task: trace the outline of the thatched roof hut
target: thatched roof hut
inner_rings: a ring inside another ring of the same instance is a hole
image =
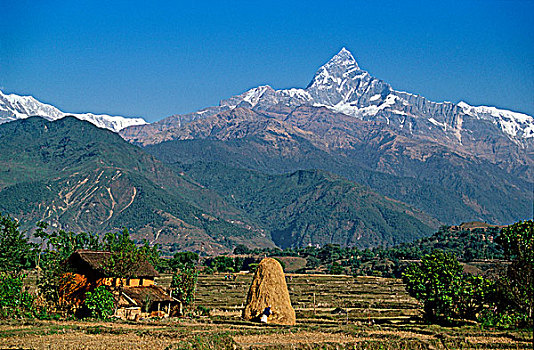
[[[100,285],[107,285],[113,287],[120,286],[120,290],[115,290],[119,307],[116,315],[123,318],[134,319],[147,313],[154,313],[169,316],[181,313],[181,302],[171,296],[167,290],[161,286],[154,284],[154,280],[159,274],[148,261],[142,260],[128,272],[128,276],[122,277],[109,277],[102,268],[112,256],[112,252],[84,250],[76,250],[65,262],[70,268],[73,283],[66,289],[65,299],[77,306],[81,306],[85,298],[85,294]]]
[[[103,275],[102,267],[111,256],[111,252],[101,251],[81,250],[77,250],[67,259],[66,263],[76,270],[77,273],[87,274],[88,271],[92,271],[94,274]],[[154,268],[148,261],[143,260],[136,266],[135,266],[133,271],[131,271],[131,275],[137,278],[147,278],[152,279],[159,276],[158,272]]]

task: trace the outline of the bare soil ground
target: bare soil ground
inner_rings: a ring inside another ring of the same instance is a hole
[[[308,275],[289,275],[287,278],[293,305],[297,313],[297,326],[262,325],[241,320],[240,313],[251,279],[251,275],[239,275],[235,281],[225,280],[224,275],[200,276],[196,304],[213,309],[210,317],[196,317],[177,319],[147,320],[136,323],[130,322],[13,320],[0,322],[0,348],[37,349],[233,349],[416,349],[532,349],[532,332],[524,330],[510,330],[504,331],[483,329],[477,325],[467,325],[455,327],[443,327],[425,324],[420,318],[420,308],[417,302],[408,296],[399,280],[378,278],[355,278],[342,276]],[[165,276],[159,283],[167,283]]]

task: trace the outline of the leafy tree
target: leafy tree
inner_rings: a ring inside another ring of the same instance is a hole
[[[115,307],[114,302],[115,302],[113,294],[109,291],[107,287],[103,285],[96,287],[93,292],[86,292],[85,306],[91,311],[91,317],[102,319],[106,319],[112,315],[114,311]]]
[[[306,258],[306,268],[308,268],[312,269],[317,268],[320,264],[320,260],[314,256],[311,256],[311,255]]]
[[[244,258],[240,257],[235,257],[234,260],[234,272],[238,272],[241,271],[244,265]]]
[[[41,251],[38,265],[45,264],[45,265],[51,261],[54,262],[62,262],[70,256],[75,250],[82,249],[99,250],[102,248],[98,235],[91,233],[81,232],[83,233],[75,233],[70,231],[56,230],[49,232],[45,230],[49,227],[45,222],[40,222],[37,229],[34,233],[35,237],[41,240]]]
[[[36,264],[40,267],[40,274],[38,280],[38,286],[41,294],[46,301],[50,312],[63,314],[71,312],[71,306],[65,300],[65,295],[75,283],[73,276],[64,262],[76,249],[84,249],[99,250],[101,246],[98,235],[89,233],[82,233],[78,234],[61,230],[47,232],[47,223],[39,223],[34,235],[41,240],[41,250]]]
[[[179,252],[174,254],[173,258],[169,259],[168,264],[169,268],[173,271],[186,267],[192,268],[196,265],[199,259],[199,254],[192,252]]]
[[[534,293],[534,221],[530,220],[516,223],[502,229],[500,234],[496,239],[503,249],[506,257],[511,260],[511,264],[508,266],[506,278],[502,279],[502,284],[510,301],[515,309],[520,312],[528,318],[531,325],[533,321]]]
[[[117,308],[118,304],[123,292],[124,282],[131,278],[136,277],[135,274],[136,267],[143,261],[147,259],[146,250],[138,248],[135,243],[131,240],[129,232],[125,227],[121,232],[111,233],[105,233],[103,245],[105,250],[111,252],[111,256],[104,262],[103,262],[101,267],[104,275],[111,278],[115,278],[119,283],[112,287],[118,290],[118,296],[116,300],[115,308]]]
[[[183,266],[185,267],[177,270],[173,275],[171,284],[171,288],[173,288],[173,296],[182,302],[185,307],[189,306],[194,301],[196,288],[198,277],[198,273],[194,267]]]
[[[446,320],[454,316],[454,308],[455,294],[461,284],[462,268],[456,259],[452,254],[445,253],[439,250],[436,250],[430,254],[423,257],[420,264],[411,264],[405,271],[403,275],[403,280],[410,295],[423,302],[425,317],[431,321],[441,321]]]
[[[111,256],[103,263],[101,267],[105,275],[109,277],[119,278],[125,280],[134,277],[134,272],[139,264],[143,261],[147,259],[147,255],[146,251],[137,247],[130,237],[129,231],[124,228],[121,232],[113,233],[105,233],[103,245],[105,250],[111,252]]]
[[[0,275],[0,318],[27,317],[32,316],[34,297],[26,291],[23,285],[24,275],[22,274],[15,274],[2,272]]]
[[[436,249],[430,254],[423,257],[420,264],[410,264],[403,274],[403,279],[406,284],[406,288],[410,295],[423,302],[425,317],[431,321],[444,322],[453,318],[476,319],[478,315],[495,294],[495,283],[478,276],[463,274],[462,267],[453,255]]]
[[[332,264],[334,261],[339,260],[342,256],[342,249],[339,245],[335,244],[327,244],[321,249],[320,250],[317,256],[321,261],[321,262],[326,263]]]
[[[244,257],[241,269],[242,270],[250,271],[251,269],[250,265],[252,264],[256,264],[256,266],[257,266],[260,260],[257,258],[250,256],[249,256],[245,258]]]
[[[159,272],[163,272],[166,267],[166,262],[160,256],[160,248],[161,248],[159,244],[157,244],[150,246],[149,242],[145,239],[143,241],[143,245],[139,248],[142,253],[146,258],[149,263]]]
[[[328,271],[329,274],[337,275],[344,274],[344,269],[338,262],[334,262],[329,266]]]
[[[19,230],[19,222],[8,216],[2,216],[0,213],[0,271],[18,272],[25,268],[31,267],[33,259],[35,246],[31,244],[25,234]]]
[[[218,257],[207,259],[206,261],[206,265],[214,269],[218,272],[235,272],[235,262],[233,258],[228,256],[216,256]]]
[[[456,292],[454,301],[455,303],[455,311],[460,318],[474,320],[480,312],[484,310],[486,304],[492,300],[496,292],[495,282],[484,278],[480,276],[476,276],[465,274],[462,277],[461,282]]]

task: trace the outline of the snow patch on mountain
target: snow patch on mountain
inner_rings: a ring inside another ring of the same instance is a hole
[[[129,126],[136,125],[143,125],[148,123],[143,118],[128,118],[120,116],[100,115],[89,113],[66,113],[51,105],[43,103],[31,96],[22,96],[14,94],[5,94],[0,90],[0,124],[14,120],[23,119],[33,116],[39,116],[49,120],[56,120],[71,115],[79,119],[90,122],[98,127],[108,129],[112,131],[117,132]]]
[[[474,117],[478,119],[489,120],[500,127],[503,132],[507,134],[515,137],[530,138],[534,137],[534,117],[521,113],[488,106],[472,106],[462,101],[458,105],[466,115]]]

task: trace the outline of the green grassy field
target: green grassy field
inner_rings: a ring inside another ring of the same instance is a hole
[[[239,274],[235,280],[226,280],[224,275],[199,276],[196,305],[211,308],[211,317],[199,316],[177,319],[145,320],[135,323],[117,320],[113,322],[89,321],[57,321],[19,320],[3,321],[0,325],[0,348],[49,349],[346,349],[532,349],[532,332],[525,330],[498,330],[484,329],[477,325],[465,325],[454,327],[443,327],[425,324],[419,317],[421,311],[418,303],[407,295],[400,280],[371,277],[359,277],[319,275],[287,275],[293,305],[297,314],[297,326],[262,325],[241,320],[240,314],[252,276]],[[169,276],[163,276],[157,281],[161,284],[169,283]],[[337,307],[344,310],[338,313],[332,313]],[[315,293],[315,308],[313,300]]]

